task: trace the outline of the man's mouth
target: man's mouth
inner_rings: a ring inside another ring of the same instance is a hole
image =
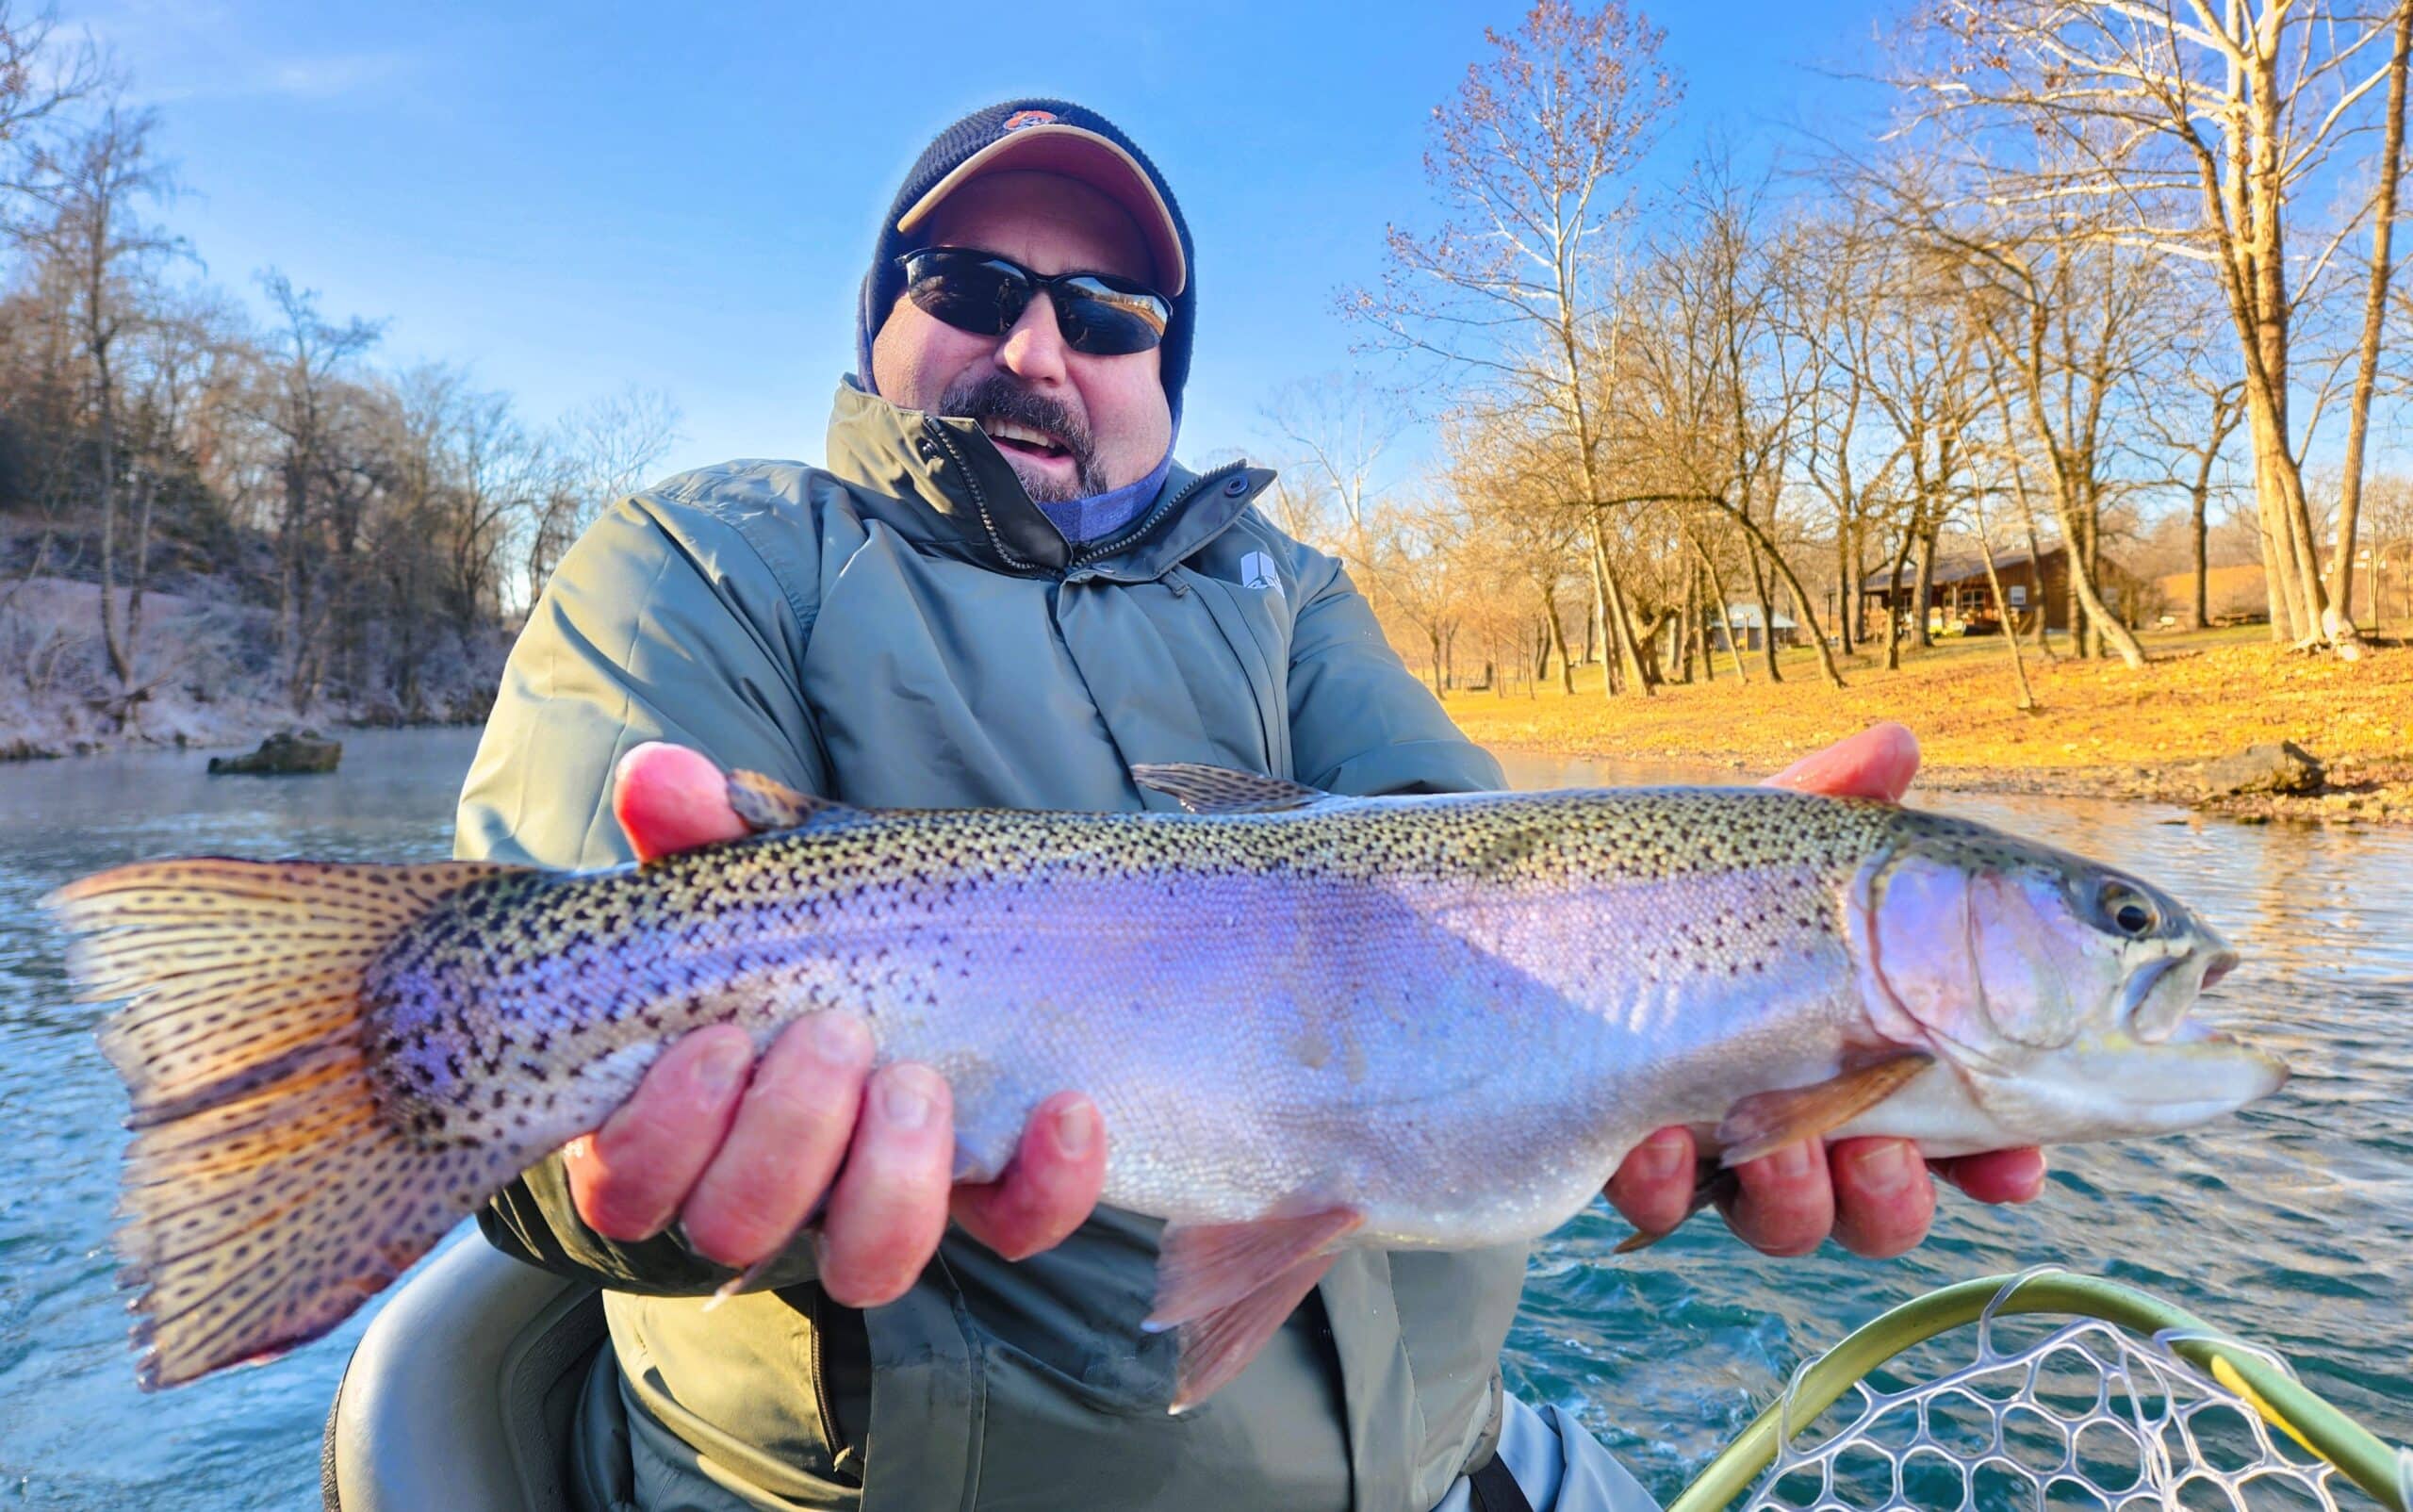
[[[1070,460],[1071,451],[1059,438],[1044,431],[1002,419],[987,418],[979,421],[981,429],[1008,454],[1056,462]]]

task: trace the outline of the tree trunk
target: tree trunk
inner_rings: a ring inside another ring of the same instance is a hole
[[[1759,610],[1765,669],[1771,682],[1781,682],[1782,678],[1778,659],[1771,599],[1765,573],[1750,541],[1747,539],[1744,544],[1744,551],[1750,568],[1756,604]]]
[[[1839,596],[1833,629],[1842,653],[1848,656],[1854,652],[1854,641],[1851,626],[1853,601],[1857,596],[1859,584],[1854,555],[1855,538],[1851,521],[1847,515],[1839,518],[1836,546],[1838,591]]]
[[[1808,597],[1793,568],[1774,543],[1747,514],[1733,509],[1721,500],[1710,499],[1708,502],[1728,513],[1754,540],[1775,568],[1797,602],[1806,602]],[[1830,684],[1840,688],[1847,685],[1839,669],[1831,649],[1822,636],[1813,640],[1824,676]]]
[[[2093,583],[2093,570],[2085,553],[2074,547],[2069,552],[2071,587],[2078,599],[2088,622],[2130,668],[2140,668],[2146,665],[2146,655],[2131,632],[2105,605]],[[2070,486],[2068,480],[2060,476],[2057,468],[2056,505],[2060,511],[2064,538],[2075,536],[2083,526],[2075,517],[2076,505],[2064,501]]]
[[[2010,605],[1998,574],[1989,540],[1981,522],[1977,534],[1981,555],[1994,600],[1998,617],[2004,625],[2004,639],[2010,655],[2017,690],[2016,709],[2024,713],[2034,713],[2036,703],[2026,673],[2015,627],[2011,618]]]
[[[1918,609],[1912,622],[1912,641],[1922,649],[1933,649],[1929,607],[1932,602],[1934,558],[1940,528],[1933,512],[1926,512],[1926,522],[1917,536],[1916,599]]]
[[[1913,540],[1912,522],[1906,521],[1893,559],[1889,576],[1887,627],[1884,667],[1889,672],[1898,670],[1902,617],[1902,579]],[[1922,602],[1918,611],[1920,617],[1924,618],[1925,606]]]
[[[1562,689],[1568,697],[1574,694],[1573,667],[1555,595],[1557,585],[1554,581],[1545,584],[1543,596],[1550,648],[1555,650],[1560,671]],[[1547,664],[1542,673],[1547,676]]]
[[[1633,624],[1621,583],[1614,570],[1604,561],[1603,569],[1607,600],[1606,608],[1611,629],[1611,639],[1626,682],[1642,696],[1648,697],[1654,693],[1650,672],[1635,642]]]
[[[2214,453],[2208,452],[2201,461],[2195,481],[2191,489],[2192,577],[2190,628],[2198,631],[2209,628],[2208,601],[2208,504],[2210,475]]]
[[[1685,565],[1683,594],[1680,612],[1682,616],[1671,647],[1671,654],[1678,659],[1677,681],[1688,685],[1694,682],[1695,655],[1695,640],[1699,632],[1700,619],[1699,603],[1700,576],[1697,567],[1688,561]]]
[[[1615,632],[1609,623],[1603,553],[1600,550],[1598,520],[1596,516],[1587,522],[1586,562],[1592,588],[1591,621],[1587,626],[1587,645],[1591,643],[1595,626],[1599,633],[1598,654],[1603,668],[1603,697],[1615,697],[1618,690]]]
[[[1725,639],[1734,673],[1739,682],[1748,686],[1748,680],[1740,650],[1733,637],[1730,608],[1731,602],[1721,574],[1713,555],[1696,539],[1695,547],[1709,573],[1715,601],[1713,611],[1721,637]],[[1704,630],[1704,657],[1708,653]]]
[[[2408,50],[2413,48],[2413,0],[2399,0],[2393,46],[2388,64],[2388,98],[2374,210],[2373,243],[2356,380],[2352,396],[2335,546],[2327,590],[2344,636],[2354,636],[2353,566],[2363,476],[2364,452],[2371,402],[2375,386],[2388,292],[2392,273],[2391,244],[2399,181],[2402,176]]]

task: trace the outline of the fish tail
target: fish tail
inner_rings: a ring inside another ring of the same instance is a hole
[[[513,868],[484,862],[387,866],[199,859],[132,864],[70,883],[44,902],[74,938],[67,963],[81,1000],[128,999],[99,1035],[133,1102],[118,1240],[122,1284],[142,1290],[131,1304],[145,1389],[178,1385],[229,1365],[264,1360],[325,1332],[410,1265],[506,1178],[493,1157],[470,1149],[423,1146],[383,1116],[369,1073],[372,1051],[363,1031],[366,973],[394,937],[460,887]]]

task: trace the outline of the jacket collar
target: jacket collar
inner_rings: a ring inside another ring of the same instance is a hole
[[[975,421],[907,409],[863,391],[850,379],[839,386],[825,443],[826,470],[855,488],[869,511],[919,546],[1010,573],[1141,582],[1159,577],[1229,528],[1275,475],[1238,462],[1201,476],[1174,463],[1156,501],[1113,539],[1075,548],[1029,499],[1010,466]]]

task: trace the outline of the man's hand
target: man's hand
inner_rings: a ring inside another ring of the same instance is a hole
[[[1834,1142],[1806,1141],[1734,1168],[1738,1194],[1720,1206],[1733,1231],[1752,1247],[1776,1257],[1807,1254],[1830,1234],[1848,1251],[1869,1257],[1886,1257],[1912,1248],[1926,1236],[1936,1204],[1930,1168],[1980,1202],[2028,1202],[2042,1192],[2045,1165],[2041,1151],[2028,1146],[1927,1163],[1912,1142],[1896,1139],[1857,1138]],[[1804,759],[1767,781],[1767,784],[1837,796],[1899,800],[1918,767],[1915,738],[1899,724],[1881,724]],[[1612,1205],[1643,1234],[1664,1234],[1683,1222],[1694,1187],[1696,1154],[1692,1136],[1681,1126],[1658,1130],[1627,1157],[1605,1189]]]
[[[656,1060],[631,1098],[594,1133],[573,1141],[562,1151],[579,1215],[600,1235],[626,1242],[649,1238],[678,1219],[691,1246],[711,1259],[742,1270],[780,1252],[825,1197],[817,1235],[820,1285],[840,1304],[865,1308],[901,1296],[932,1257],[949,1216],[1000,1254],[1018,1259],[1056,1245],[1089,1217],[1101,1192],[1106,1166],[1103,1124],[1092,1102],[1076,1093],[1059,1093],[1034,1110],[1012,1163],[997,1182],[949,1188],[954,1151],[949,1088],[930,1068],[900,1061],[872,1072],[873,1039],[858,1018],[817,1012],[786,1028],[757,1060],[747,1033],[727,1025],[691,1031]],[[654,742],[629,751],[616,773],[614,809],[641,861],[745,833],[716,766],[696,751]]]

